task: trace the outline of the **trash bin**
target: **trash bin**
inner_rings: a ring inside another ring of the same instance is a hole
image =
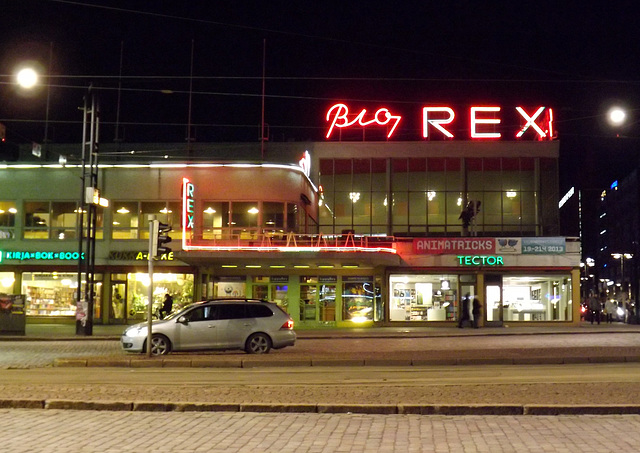
[[[0,294],[0,335],[25,335],[26,316],[25,315],[25,295],[8,295]]]

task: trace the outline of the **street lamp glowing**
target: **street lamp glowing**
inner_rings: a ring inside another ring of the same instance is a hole
[[[623,124],[626,118],[626,112],[622,109],[618,107],[613,107],[615,108],[610,109],[608,113],[608,118],[611,124],[615,125],[619,125]]]
[[[17,73],[16,78],[17,83],[22,87],[28,89],[33,88],[37,84],[38,80],[38,75],[34,69],[30,68],[23,68]]]

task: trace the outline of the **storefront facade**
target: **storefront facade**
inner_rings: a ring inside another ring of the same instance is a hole
[[[174,296],[175,308],[199,299],[230,296],[264,298],[275,301],[294,317],[296,328],[320,328],[391,325],[457,325],[465,298],[481,302],[481,325],[579,323],[579,242],[558,235],[558,145],[556,141],[464,142],[326,142],[269,144],[269,151],[279,162],[255,162],[246,157],[260,155],[256,147],[248,143],[241,162],[230,162],[102,164],[99,176],[100,193],[110,201],[110,206],[99,211],[97,230],[95,323],[127,324],[143,319],[149,302],[146,253],[149,213],[173,227],[172,253],[155,262],[153,304],[158,305],[166,292]],[[0,223],[0,292],[26,295],[27,322],[74,322],[77,284],[77,188],[66,182],[77,177],[78,168],[36,164],[0,168],[0,182],[8,188],[0,205],[7,206]],[[219,154],[216,145],[201,145],[210,157]],[[43,197],[41,187],[56,187]],[[473,210],[466,226],[462,215]]]

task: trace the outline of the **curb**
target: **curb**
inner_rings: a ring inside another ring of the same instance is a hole
[[[348,367],[361,366],[365,367],[378,366],[402,367],[406,366],[415,367],[442,366],[497,365],[552,365],[592,363],[596,364],[609,363],[640,363],[640,356],[584,356],[582,357],[526,357],[504,358],[497,357],[483,358],[436,358],[432,359],[410,358],[405,359],[345,358],[338,359],[330,358],[316,358],[300,359],[300,358],[265,360],[250,358],[222,359],[189,357],[151,358],[142,357],[126,358],[84,358],[54,359],[53,367],[114,367],[137,368],[267,368],[290,367]]]
[[[605,415],[640,415],[640,405],[530,405],[488,404],[449,405],[391,404],[304,404],[262,403],[208,403],[180,402],[176,403],[144,401],[132,402],[112,401],[80,401],[51,399],[53,400],[3,399],[0,402],[0,409],[80,410],[109,411],[166,412],[240,412],[263,413],[290,413],[400,415],[441,415],[448,416],[473,415],[480,416],[489,415],[512,416]]]

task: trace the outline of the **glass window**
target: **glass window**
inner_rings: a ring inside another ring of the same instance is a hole
[[[374,294],[372,281],[368,282],[344,282],[342,295],[343,313],[343,320],[357,323],[369,321],[373,321],[374,311]]]
[[[0,272],[0,293],[9,294],[13,294],[14,292],[15,275],[14,272]]]
[[[138,239],[139,215],[139,211],[138,202],[128,201],[114,201],[112,204],[112,239]]]
[[[425,225],[427,220],[427,211],[426,213],[427,205],[427,196],[426,192],[409,192],[409,225]]]
[[[300,321],[315,321],[317,314],[317,284],[300,284]]]
[[[43,201],[32,201],[28,202],[25,202],[24,237],[26,239],[49,239],[50,214],[50,209],[49,202]]]
[[[153,279],[153,311],[159,310],[162,305],[165,294],[170,294],[174,300],[173,309],[175,311],[193,302],[193,274],[179,274],[154,272]],[[127,316],[131,319],[145,319],[148,305],[148,294],[149,278],[148,273],[127,273],[126,308]]]
[[[459,316],[459,308],[458,275],[437,275],[390,275],[389,290],[390,311],[389,316],[391,321],[456,321]]]
[[[203,239],[221,239],[223,234],[223,227],[225,230],[228,226],[228,203],[205,201],[203,204]]]
[[[257,228],[258,224],[258,217],[259,211],[257,202],[232,202],[232,224],[234,228]]]
[[[503,306],[503,321],[572,321],[572,304],[571,277],[567,275],[539,276],[503,276],[502,300]],[[500,308],[494,306],[493,309]]]
[[[76,312],[77,274],[73,273],[43,272],[25,272],[22,276],[22,293],[26,295],[26,314],[32,316],[75,316]]]
[[[408,164],[407,159],[392,159],[392,191],[406,191],[409,189],[408,182]]]
[[[445,158],[446,174],[446,190],[450,191],[455,190],[459,191],[463,189],[463,177],[462,172],[461,159],[457,158]]]
[[[163,223],[167,223],[167,219],[168,209],[165,201],[157,201],[153,202],[140,202],[140,212],[141,216],[140,221],[140,230],[139,235],[140,239],[149,239],[149,215],[155,215],[156,219]]]
[[[415,191],[423,191],[427,190],[426,181],[426,169],[427,171],[426,160],[423,158],[410,158],[408,164],[408,168],[409,170],[407,174],[408,178],[408,186],[410,190]]]
[[[408,194],[405,192],[393,192],[392,213],[393,220],[394,232],[402,231],[406,231],[406,227],[408,223],[408,210],[409,206],[408,201]]]
[[[351,190],[355,192],[368,193],[371,189],[371,164],[370,159],[353,159],[353,169],[352,186]]]
[[[262,217],[263,227],[267,230],[277,230],[281,231],[284,227],[284,203],[272,202],[264,202],[262,209]]]
[[[16,215],[18,212],[15,202],[9,201],[0,201],[0,239],[9,239],[15,237],[15,225]]]
[[[52,210],[51,218],[52,234],[52,238],[61,240],[66,239],[72,239],[77,237],[77,213],[78,211],[76,202],[51,202]]]
[[[246,305],[246,318],[261,318],[274,316],[272,310],[266,306],[261,304],[254,303]]]
[[[319,302],[320,316],[319,321],[335,321],[335,309],[336,287],[335,285],[324,285],[324,284],[320,286],[319,297]]]
[[[287,203],[287,231],[293,231],[295,232],[299,230],[298,219],[298,206],[295,204]]]
[[[221,320],[230,319],[240,319],[245,318],[245,304],[227,304],[218,306],[218,315],[217,319]]]

